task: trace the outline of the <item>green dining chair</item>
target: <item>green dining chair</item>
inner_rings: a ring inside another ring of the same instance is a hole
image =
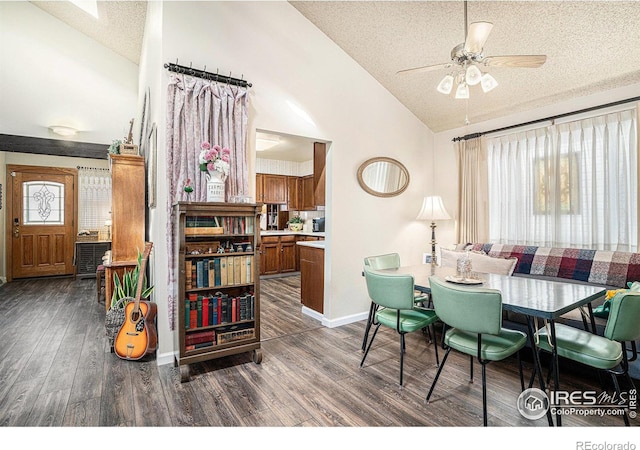
[[[438,318],[450,328],[445,332],[443,341],[446,351],[426,398],[428,404],[451,349],[454,349],[464,354],[477,357],[482,367],[483,421],[487,427],[486,365],[490,362],[503,360],[516,353],[518,360],[521,388],[524,392],[524,381],[519,351],[525,346],[527,339],[526,335],[519,331],[502,328],[502,297],[500,291],[486,288],[461,286],[450,283],[438,277],[430,277],[431,298]]]
[[[365,257],[364,260],[364,265],[375,270],[396,269],[400,267],[400,257],[398,253],[389,253],[380,255]],[[372,301],[370,307],[362,343],[362,351],[365,351],[368,338],[375,314],[378,308],[378,305]],[[414,295],[414,303],[418,305],[428,301],[430,297],[426,294],[416,293]]]
[[[400,377],[399,381],[401,388],[403,385],[403,370],[404,354],[406,350],[405,339],[406,334],[431,326],[433,333],[433,324],[439,319],[433,310],[414,307],[414,278],[410,275],[377,272],[369,266],[365,266],[364,271],[368,293],[373,303],[380,306],[375,313],[372,323],[376,325],[361,361],[360,368],[364,365],[365,361],[381,325],[393,329],[400,335]],[[438,347],[434,341],[436,364],[439,364]]]
[[[611,300],[608,320],[602,337],[587,331],[559,323],[555,324],[556,347],[558,356],[566,358],[596,369],[608,372],[611,376],[616,393],[620,397],[621,393],[618,379],[618,375],[624,375],[632,389],[636,389],[628,371],[629,367],[625,342],[630,341],[634,342],[640,338],[640,292],[627,291],[616,294]],[[536,332],[537,349],[551,353],[550,330],[545,326]],[[626,427],[630,425],[626,408],[623,416]]]

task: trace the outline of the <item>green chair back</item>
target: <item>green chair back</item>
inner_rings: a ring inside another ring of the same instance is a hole
[[[495,335],[500,333],[502,324],[502,304],[501,293],[497,290],[478,287],[457,286],[438,277],[430,277],[429,281],[434,308],[438,317],[449,326],[474,333],[489,334]]]
[[[640,292],[629,291],[627,292],[621,292],[615,295],[611,300],[609,316],[606,327],[603,335],[609,339],[621,342],[626,341],[635,341],[640,338]]]
[[[390,273],[381,273],[374,270],[369,266],[365,266],[364,270],[367,288],[369,296],[373,302],[382,307],[400,310],[409,310],[414,308],[414,278],[410,275]]]
[[[386,254],[366,257],[364,261],[365,266],[368,266],[375,270],[379,270],[399,268],[400,266],[400,257],[398,253],[390,253]]]

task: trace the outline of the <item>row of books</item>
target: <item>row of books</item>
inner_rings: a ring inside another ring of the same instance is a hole
[[[255,328],[248,325],[246,327],[240,326],[227,330],[220,330],[217,332],[214,330],[206,330],[185,334],[185,350],[192,350],[214,346],[245,339],[250,339],[255,337]]]
[[[241,217],[219,216],[187,216],[185,219],[185,228],[217,228],[222,227],[226,234],[254,234],[254,217]]]
[[[196,259],[187,259],[185,263],[186,289],[202,288],[250,284],[254,282],[254,268],[253,270],[254,259],[254,255],[237,255],[233,256],[223,256],[210,258]]]
[[[185,300],[185,329],[193,329],[203,327],[250,320],[255,320],[255,296],[250,293],[239,296],[231,297],[225,294],[219,292],[213,295],[200,295],[193,293],[188,294]]]

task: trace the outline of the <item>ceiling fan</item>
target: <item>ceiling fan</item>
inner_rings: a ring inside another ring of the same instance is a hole
[[[469,87],[480,83],[482,88],[485,93],[495,88],[498,83],[489,73],[483,73],[479,67],[504,67],[527,68],[538,68],[546,62],[546,55],[520,55],[498,56],[485,56],[482,51],[493,27],[491,22],[474,22],[467,26],[467,1],[464,1],[464,17],[465,41],[451,49],[451,62],[413,68],[397,71],[398,75],[410,74],[452,68],[451,72],[445,76],[436,89],[443,94],[450,94],[456,84],[455,98],[469,98]]]

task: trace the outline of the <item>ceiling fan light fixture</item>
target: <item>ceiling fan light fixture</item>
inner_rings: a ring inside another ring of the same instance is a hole
[[[455,97],[457,99],[468,99],[469,97],[469,89],[467,84],[466,83],[463,83],[459,84],[456,90]]]
[[[485,73],[481,78],[480,82],[481,82],[482,91],[486,93],[494,89],[498,84],[494,77],[492,77],[489,73]]]
[[[470,64],[466,70],[465,78],[466,84],[471,86],[476,85],[481,81],[482,74],[476,65]]]
[[[437,87],[437,91],[443,94],[450,94],[452,90],[454,82],[454,80],[453,76],[449,74],[444,77],[441,81]]]

